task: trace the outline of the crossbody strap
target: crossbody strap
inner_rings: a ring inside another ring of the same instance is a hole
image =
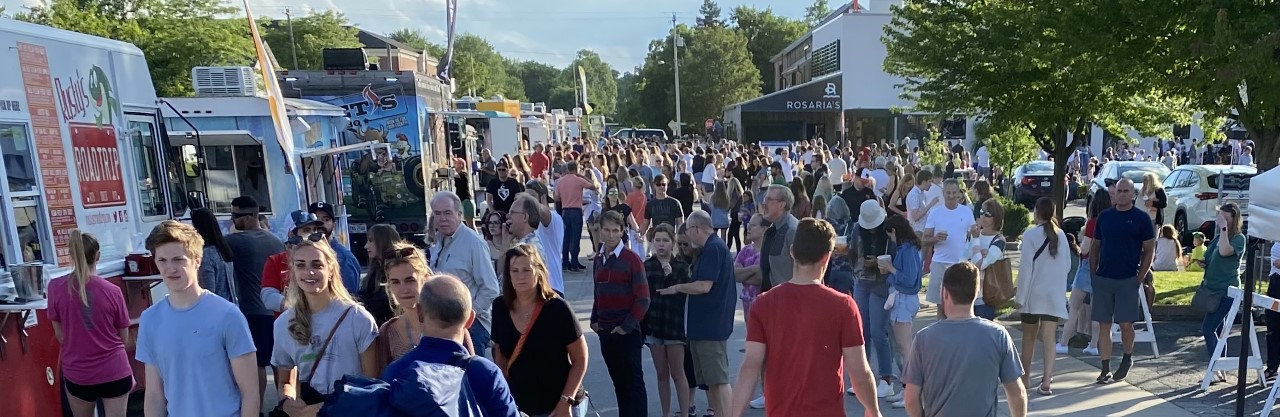
[[[532,313],[529,321],[519,339],[507,364],[508,370],[519,356],[522,351],[525,344],[534,324],[538,318],[545,304],[545,302],[536,305]]]
[[[304,382],[309,385],[316,373],[327,349],[331,342],[337,330],[351,311],[354,306],[348,306],[330,330],[323,344],[317,353],[315,361],[309,373]]]

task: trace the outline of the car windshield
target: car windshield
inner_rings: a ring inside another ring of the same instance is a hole
[[[1054,167],[1052,161],[1034,161],[1029,163],[1024,166],[1024,172],[1036,172],[1053,171]]]
[[[1148,165],[1122,165],[1118,167],[1118,173],[1121,178],[1127,178],[1138,184],[1143,183],[1143,176],[1148,173],[1154,173],[1157,178],[1164,178],[1169,174],[1170,170],[1165,166],[1156,164]]]

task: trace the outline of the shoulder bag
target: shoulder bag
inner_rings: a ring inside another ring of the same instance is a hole
[[[1217,310],[1225,293],[1211,290],[1206,287],[1203,281],[1194,294],[1190,304],[1193,311],[1202,314],[1208,314]]]
[[[981,285],[984,304],[995,309],[1000,309],[1008,305],[1013,299],[1016,293],[1016,288],[1014,282],[1011,261],[1006,255],[983,270]],[[987,249],[998,244],[1003,245],[1006,241],[1002,235],[995,235]],[[1037,256],[1047,245],[1047,240],[1037,252]]]

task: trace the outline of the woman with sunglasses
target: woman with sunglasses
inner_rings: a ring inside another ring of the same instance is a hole
[[[352,298],[342,283],[336,254],[322,234],[316,233],[297,241],[289,253],[291,277],[286,302],[287,309],[276,321],[274,327],[275,343],[272,352],[272,364],[276,369],[277,387],[283,399],[280,408],[291,416],[315,416],[335,382],[348,374],[378,377],[377,351],[372,346],[378,333],[374,318]]]
[[[377,324],[381,325],[391,319],[395,314],[390,300],[384,287],[387,283],[386,271],[383,266],[383,255],[401,241],[400,235],[394,226],[386,224],[378,224],[369,228],[366,235],[367,239],[365,246],[368,262],[368,272],[359,289],[359,296],[365,306],[374,317]]]
[[[490,210],[484,217],[481,230],[488,245],[490,257],[496,270],[498,270],[498,263],[506,252],[509,249],[514,245],[515,241],[506,227],[507,218],[505,213],[493,210]]]
[[[1208,311],[1202,323],[1201,330],[1206,343],[1206,355],[1213,355],[1219,341],[1219,333],[1231,304],[1231,298],[1225,296],[1229,287],[1233,286],[1240,287],[1240,264],[1246,240],[1242,232],[1242,223],[1239,206],[1234,203],[1229,203],[1220,207],[1215,219],[1216,233],[1207,246],[1205,257],[1206,264],[1203,280],[1194,298],[1202,298],[1201,292],[1219,298],[1216,308]],[[1216,382],[1226,382],[1225,372],[1217,371],[1214,377]]]
[[[970,240],[970,261],[979,269],[980,277],[985,270],[1004,258],[1004,249],[1006,241],[1001,232],[1004,225],[1004,208],[998,200],[992,198],[983,202],[976,222],[979,230],[978,236]],[[985,305],[979,293],[974,302],[975,315],[992,321],[996,315],[996,310],[992,307]]]
[[[415,348],[423,335],[423,318],[415,314],[422,286],[434,276],[422,251],[408,242],[398,241],[380,256],[381,267],[385,272],[385,291],[397,315],[381,325],[376,344],[378,375],[381,375],[386,366]],[[464,346],[470,351],[474,351],[469,334],[464,332]]]
[[[587,344],[571,306],[557,295],[548,281],[549,273],[537,247],[527,244],[520,244],[508,251],[502,264],[503,286],[502,296],[493,301],[493,325],[494,361],[504,373],[519,410],[531,416],[579,417],[585,415],[586,405],[582,382],[587,370]]]

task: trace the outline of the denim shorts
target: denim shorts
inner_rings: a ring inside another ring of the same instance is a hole
[[[645,336],[644,340],[644,344],[651,347],[656,346],[661,346],[682,345],[686,344],[684,340],[666,340],[651,336]]]
[[[920,299],[918,294],[907,294],[897,293],[897,299],[893,307],[889,312],[889,318],[892,323],[913,323],[920,308]]]

